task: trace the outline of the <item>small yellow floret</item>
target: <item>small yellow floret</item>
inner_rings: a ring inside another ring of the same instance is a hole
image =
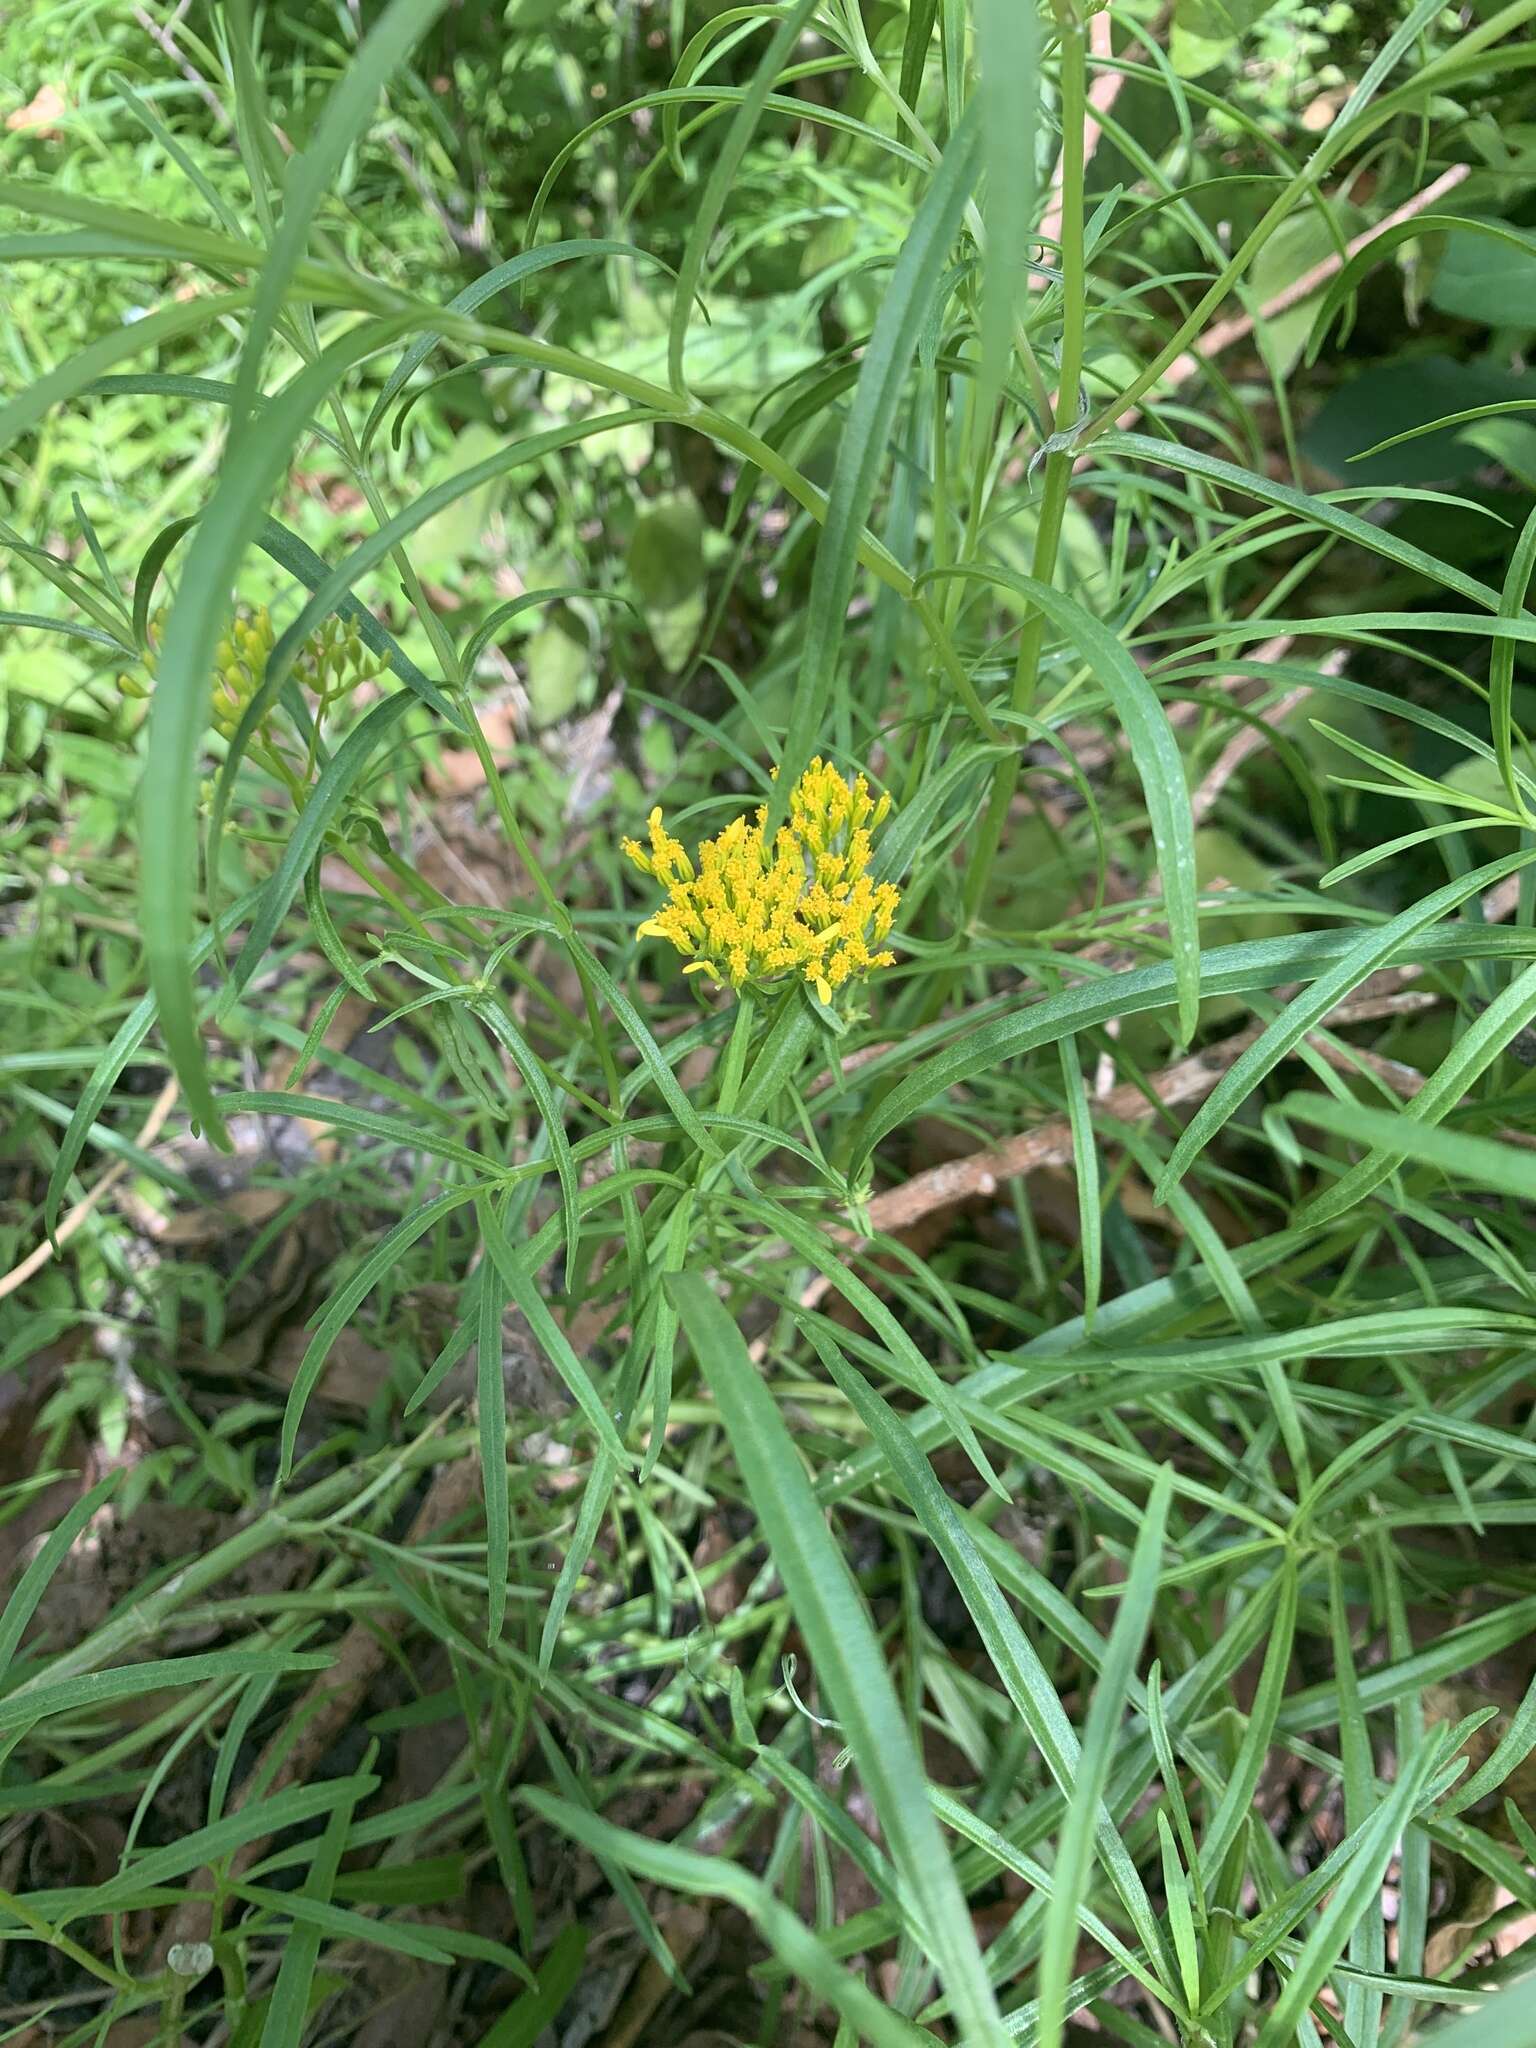
[[[697,866],[664,827],[659,808],[649,815],[649,850],[630,838],[621,843],[626,856],[665,887],[669,901],[639,927],[639,934],[667,939],[687,960],[686,973],[702,972],[737,989],[796,973],[826,1002],[845,984],[895,960],[885,946],[900,899],[895,886],[871,880],[872,834],[890,811],[890,797],[873,798],[862,773],[850,782],[818,756],[790,793],[787,822],[768,840],[765,809],[735,821],[697,849]]]

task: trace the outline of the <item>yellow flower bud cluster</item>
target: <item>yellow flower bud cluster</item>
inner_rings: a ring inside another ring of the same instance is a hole
[[[899,903],[899,892],[891,883],[875,883],[869,874],[873,832],[889,813],[890,797],[873,798],[862,773],[850,782],[818,756],[790,793],[787,822],[769,840],[764,808],[750,821],[742,816],[697,849],[697,864],[665,829],[659,807],[649,815],[649,849],[630,838],[621,843],[624,854],[668,891],[667,905],[639,927],[640,934],[665,938],[687,957],[686,973],[701,972],[736,989],[799,974],[826,1003],[839,987],[895,960],[884,947]]]
[[[296,662],[296,676],[318,699],[322,709],[383,672],[385,663],[366,647],[355,619],[331,614],[307,640]]]
[[[276,637],[268,609],[263,604],[246,618],[236,618],[215,649],[211,714],[216,731],[227,740],[232,738],[246,709],[261,684]],[[314,695],[322,712],[359,685],[382,672],[384,664],[367,649],[354,619],[342,620],[333,613],[305,642],[294,664],[295,678]],[[123,696],[135,700],[147,697],[166,617],[162,609],[149,623],[143,675],[122,672],[117,683]]]
[[[246,709],[264,677],[267,661],[276,638],[267,606],[259,606],[249,619],[234,619],[227,636],[218,642],[215,652],[212,716],[215,729],[227,740],[232,738]]]
[[[121,672],[117,678],[120,694],[132,701],[140,701],[148,698],[153,672],[153,656],[157,654],[163,634],[166,614],[163,606],[151,616],[146,625],[147,648],[142,658],[142,673]]]

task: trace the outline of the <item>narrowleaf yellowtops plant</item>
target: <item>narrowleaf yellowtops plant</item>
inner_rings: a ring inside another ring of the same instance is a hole
[[[751,821],[741,816],[698,848],[696,863],[665,829],[659,807],[649,814],[649,851],[632,838],[623,841],[623,853],[668,890],[667,905],[639,927],[640,933],[666,939],[688,958],[684,973],[704,973],[736,990],[796,973],[827,1003],[837,988],[895,960],[885,945],[901,898],[893,884],[871,880],[872,835],[890,811],[890,796],[872,797],[864,774],[849,781],[817,756],[790,794],[787,822],[768,839],[765,807]]]

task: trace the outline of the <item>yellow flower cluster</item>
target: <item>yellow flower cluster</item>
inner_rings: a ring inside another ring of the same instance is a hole
[[[664,827],[659,807],[649,815],[649,851],[632,838],[623,841],[623,853],[669,892],[666,907],[639,927],[640,934],[665,938],[689,959],[684,972],[703,972],[736,988],[797,973],[827,1002],[837,988],[895,960],[883,947],[900,901],[897,888],[869,877],[873,833],[890,810],[890,796],[873,799],[862,773],[850,782],[818,756],[790,793],[787,822],[768,840],[765,808],[751,821],[742,816],[697,849],[697,865]]]

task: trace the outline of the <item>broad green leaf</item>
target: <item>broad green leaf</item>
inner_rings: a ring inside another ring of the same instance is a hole
[[[1536,234],[1501,221],[1468,219],[1449,233],[1429,291],[1430,303],[1440,311],[1484,325],[1536,327]]]

